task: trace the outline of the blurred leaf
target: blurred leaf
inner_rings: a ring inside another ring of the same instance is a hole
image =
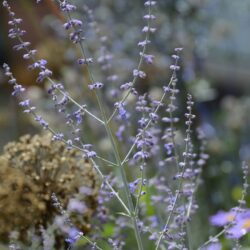
[[[82,237],[77,241],[76,246],[83,246],[89,243],[88,242],[85,238],[84,238]]]
[[[102,237],[108,238],[109,237],[113,236],[114,232],[114,225],[109,223],[110,224],[105,224],[103,227]]]
[[[154,208],[151,203],[151,195],[150,188],[143,188],[143,191],[146,191],[146,194],[145,195],[141,197],[141,200],[145,202],[146,203],[147,211],[147,215],[150,216],[154,215],[155,214],[154,212]]]
[[[237,200],[241,199],[242,195],[242,188],[239,186],[237,186],[233,188],[232,193],[232,197],[235,201],[239,201]]]

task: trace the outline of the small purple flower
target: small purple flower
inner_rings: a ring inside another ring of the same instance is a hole
[[[29,107],[30,103],[30,100],[28,99],[20,102],[19,101],[19,105],[22,107]]]
[[[25,88],[21,86],[23,85],[16,84],[14,85],[14,89],[12,93],[12,96],[16,96],[25,91]]]
[[[180,70],[180,66],[176,65],[171,65],[170,68],[171,70],[176,71]]]
[[[119,103],[115,103],[115,106],[118,110],[119,117],[123,120],[126,120],[127,118],[127,112],[125,108],[124,107],[124,103],[118,102]]]
[[[82,30],[80,29],[77,30],[72,32],[71,32],[69,36],[71,41],[74,43],[78,43],[85,39],[82,35],[81,37]]]
[[[160,118],[159,117],[155,112],[154,114],[153,112],[149,114],[149,116],[153,123],[158,122],[156,121]]]
[[[73,144],[72,140],[68,139],[70,140],[67,140],[66,145],[67,143],[67,149],[70,150],[73,148]]]
[[[21,30],[20,28],[13,29],[15,28],[11,28],[10,30],[9,28],[8,36],[9,38],[14,39],[14,38],[23,36],[26,32],[25,30]]]
[[[154,33],[156,30],[156,28],[152,28],[148,26],[144,26],[142,30],[142,32],[149,32]]]
[[[14,18],[14,19],[8,22],[8,24],[13,26],[17,24],[19,24],[23,21],[22,20],[21,18]]]
[[[152,55],[146,54],[145,53],[144,58],[146,62],[146,63],[151,64],[153,63],[154,56]]]
[[[11,79],[7,82],[12,85],[15,84],[16,84],[16,79],[14,78]]]
[[[93,58],[89,58],[83,59],[85,58],[82,58],[78,59],[78,64],[81,64],[79,65],[84,64],[89,64],[93,63]]]
[[[139,77],[143,79],[146,77],[146,73],[142,71],[135,69],[133,71],[133,76],[136,77],[138,76]]]
[[[76,6],[71,4],[69,4],[65,1],[63,2],[61,2],[60,6],[62,11],[65,12],[71,12],[76,10]]]
[[[143,18],[146,20],[153,20],[157,18],[155,16],[151,14],[147,14],[146,16],[145,14]]]
[[[23,57],[23,58],[27,60],[31,58],[31,57],[37,53],[37,50],[29,50],[28,53],[24,54]]]
[[[157,216],[153,215],[154,216],[149,217],[150,222],[150,226],[154,228],[158,226],[159,224],[159,222]]]
[[[149,120],[147,118],[143,117],[142,118],[138,120],[138,124],[140,125],[141,128],[147,127],[146,126]]]
[[[40,66],[44,66],[47,65],[47,61],[44,59],[42,59],[39,61],[40,65]]]
[[[138,42],[138,46],[143,47],[150,43],[150,41],[149,40],[146,40]]]
[[[134,194],[138,186],[140,179],[136,179],[136,180],[128,184],[129,189],[132,195],[133,194]]]
[[[174,54],[173,56],[172,54],[172,58],[176,60],[179,60],[180,57],[179,56]]]
[[[28,66],[28,69],[31,70],[32,70],[39,67],[40,65],[40,63],[38,62],[36,62]]]
[[[67,94],[64,94],[61,100],[59,101],[58,101],[57,105],[64,106],[69,102],[69,99]]]
[[[11,77],[12,75],[11,71],[10,73],[10,68],[8,64],[4,63],[3,65],[4,73],[6,76]]]
[[[83,147],[84,149],[89,150],[94,146],[91,144],[84,144]]]
[[[81,109],[78,110],[73,113],[73,114],[76,120],[76,124],[79,125],[82,123],[83,119],[83,113]]]
[[[24,113],[30,113],[36,109],[33,105],[32,107],[28,106],[23,112]]]
[[[69,28],[73,27],[80,26],[78,27],[82,26],[82,21],[81,21],[77,19],[71,19],[70,21],[66,22],[63,26],[66,30],[71,29]]]
[[[88,86],[90,90],[92,90],[96,89],[100,89],[104,86],[103,83],[99,82],[94,82],[96,83],[90,84]]]
[[[51,76],[52,75],[52,71],[51,71],[47,69],[44,70],[40,72],[39,73],[39,77],[38,75],[37,82],[41,83],[39,82],[41,82],[45,79]]]
[[[146,54],[142,54],[144,53],[140,52],[140,56],[143,56],[144,60],[145,58],[146,63],[151,64],[152,64],[154,59],[154,55]]]
[[[4,7],[8,7],[9,6],[7,1],[5,0],[4,0],[2,4]]]
[[[30,42],[23,42],[21,43],[14,46],[13,45],[13,49],[18,51],[24,49],[26,49],[29,45],[30,47]]]
[[[146,94],[145,96],[145,94],[143,95],[138,97],[138,101],[136,103],[136,111],[144,113],[147,113],[151,111],[151,108],[147,106]]]
[[[170,88],[167,86],[163,86],[163,91],[166,93],[170,92]]]
[[[137,161],[141,160],[145,160],[149,158],[150,156],[148,152],[142,151],[138,151],[138,152],[134,154],[133,159]]]
[[[177,123],[179,120],[180,119],[176,117],[176,118],[163,117],[162,120],[162,122],[169,123]]]
[[[130,89],[133,85],[133,83],[132,82],[128,82],[126,83],[121,85],[120,88],[122,90],[126,90]]]
[[[4,72],[6,76],[10,76],[13,74],[10,72],[10,68],[8,64],[4,63],[3,66]]]
[[[154,232],[149,236],[149,240],[154,241],[156,241],[158,238],[158,234],[155,232]]]
[[[36,120],[44,129],[48,129],[48,123],[40,116],[36,116],[35,118],[35,122]]]
[[[57,141],[60,141],[64,139],[64,135],[61,133],[57,133],[53,135],[52,140],[55,141],[53,140]]]
[[[156,1],[147,1],[143,4],[146,6],[152,6],[156,5]]]
[[[173,150],[173,143],[166,143],[165,142],[164,147],[167,151],[167,155],[171,155]]]
[[[97,156],[96,152],[94,151],[87,151],[86,154],[86,156],[84,157],[89,158],[93,158]]]
[[[182,48],[175,48],[176,53],[177,52],[180,52],[184,49]]]
[[[65,241],[71,245],[72,245],[84,234],[77,229],[73,227],[69,229],[68,233],[68,237]]]

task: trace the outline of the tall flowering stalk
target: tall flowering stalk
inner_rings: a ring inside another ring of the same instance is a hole
[[[25,52],[23,58],[27,60],[32,60],[33,62],[29,67],[31,70],[38,69],[39,73],[37,78],[37,82],[40,83],[47,79],[51,83],[51,87],[49,91],[52,95],[57,107],[60,107],[59,112],[64,112],[64,108],[67,104],[70,101],[80,109],[76,114],[76,120],[80,120],[81,111],[88,114],[105,126],[107,134],[112,146],[114,155],[116,160],[116,164],[120,170],[128,205],[128,210],[122,201],[122,203],[131,218],[133,222],[138,248],[143,249],[141,238],[137,223],[137,219],[134,212],[134,207],[131,195],[129,190],[127,178],[124,170],[122,161],[117,148],[111,128],[109,124],[113,116],[109,120],[107,117],[105,112],[102,98],[98,90],[103,87],[103,83],[95,81],[90,66],[92,59],[87,57],[83,43],[84,38],[82,35],[82,23],[79,19],[72,18],[71,13],[76,10],[76,7],[68,1],[57,1],[61,10],[66,15],[67,21],[63,26],[66,30],[71,30],[69,37],[72,42],[78,45],[82,54],[82,58],[78,59],[78,63],[85,65],[91,82],[89,84],[89,89],[93,91],[100,109],[102,120],[91,113],[82,105],[78,104],[64,89],[63,85],[56,83],[51,77],[53,72],[46,67],[47,63],[45,59],[39,60],[35,59],[36,50],[29,49],[30,43],[23,40],[22,38],[26,31],[20,29],[18,25],[23,21],[15,17],[15,13],[11,11],[11,9],[7,1],[3,1],[3,5],[7,10],[11,19],[9,23],[12,27],[9,32],[9,37],[13,39],[17,39],[19,43],[12,48],[16,50],[24,50]],[[144,48],[140,54],[140,61],[138,66],[133,73],[134,77],[133,82],[133,86],[138,76],[143,78],[146,76],[144,72],[140,70],[141,65],[144,58],[150,61],[150,56],[145,55],[146,46],[149,42],[148,37],[149,32],[154,32],[154,29],[149,27],[149,21],[155,18],[151,13],[151,6],[155,5],[155,1],[146,1],[145,6],[149,8],[149,13],[143,17],[147,20],[147,26],[143,27],[143,32],[146,33],[146,39],[138,45]],[[22,100],[19,105],[26,108],[24,112],[31,113],[34,117],[34,118],[43,128],[48,130],[54,134],[54,139],[63,141],[67,144],[68,148],[74,147],[73,140],[65,140],[63,134],[56,133],[42,117],[36,114],[35,108],[30,106],[29,100]],[[10,71],[9,67],[5,64],[4,66],[6,75],[10,78],[9,82],[14,85],[13,96],[20,96],[25,90],[21,85],[17,84],[15,79]],[[86,157],[91,158],[95,157],[96,153],[93,151],[89,151],[87,145],[81,145]],[[57,91],[62,94],[62,99],[58,101],[55,91]],[[72,120],[67,119],[67,123],[72,125]],[[126,98],[122,100],[121,105],[131,92],[129,91]],[[78,136],[73,139],[77,142],[79,141]]]

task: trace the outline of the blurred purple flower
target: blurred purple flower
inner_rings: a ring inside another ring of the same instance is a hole
[[[121,125],[116,133],[116,135],[119,141],[122,141],[123,139],[123,133],[125,130],[125,126],[123,125]]]
[[[93,189],[89,187],[85,186],[83,186],[79,188],[79,191],[80,193],[88,196],[92,194],[93,193]]]
[[[226,211],[219,211],[218,213],[210,217],[210,219],[209,219],[211,224],[217,226],[223,226],[230,222],[232,222],[235,218],[236,212],[234,211],[224,212]]]
[[[216,214],[210,217],[210,222],[212,225],[219,226],[224,226],[229,223],[233,221],[233,226],[228,229],[227,232],[227,237],[230,238],[238,239],[240,238],[249,232],[250,232],[250,209],[245,209],[247,210],[241,211],[236,214],[236,211],[232,210],[228,212],[220,211]]]
[[[250,232],[250,212],[248,209],[248,211],[239,215],[236,220],[236,224],[233,226],[228,230],[227,231],[227,237],[230,238],[238,239],[240,238],[249,232]]]
[[[120,102],[116,102],[118,103],[115,103],[115,106],[118,110],[119,117],[123,120],[126,120],[127,118],[127,112],[125,108],[124,107],[124,103]]]
[[[67,237],[65,241],[69,244],[72,245],[83,235],[82,232],[80,232],[77,228],[73,227],[71,227],[68,232],[68,239]]]
[[[132,194],[134,194],[138,186],[140,179],[136,179],[136,180],[128,184],[129,189]]]
[[[221,244],[217,242],[216,243],[212,243],[207,246],[208,247],[203,248],[203,250],[221,250],[222,248]]]
[[[76,212],[82,214],[83,214],[87,211],[87,207],[86,207],[85,203],[82,202],[77,199],[70,199],[68,205],[68,210],[71,212]]]

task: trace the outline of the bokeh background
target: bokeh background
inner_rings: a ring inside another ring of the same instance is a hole
[[[179,85],[181,92],[180,107],[185,108],[185,95],[189,92],[194,96],[196,103],[197,126],[201,126],[207,136],[210,159],[203,173],[203,183],[198,194],[201,207],[199,214],[194,222],[197,228],[203,228],[203,239],[216,230],[209,227],[208,222],[208,216],[213,214],[220,209],[227,210],[236,205],[241,193],[241,161],[249,161],[250,155],[250,87],[249,83],[250,75],[250,33],[249,29],[250,21],[250,0],[237,1],[219,0],[159,0],[155,13],[157,17],[155,24],[157,31],[153,37],[149,50],[156,58],[155,63],[148,68],[148,77],[137,84],[137,88],[140,93],[150,91],[157,94],[158,88],[168,81],[170,73],[168,69],[171,62],[171,55],[175,47],[184,47]],[[91,27],[87,24],[91,18],[86,16],[86,8],[81,0],[76,0],[81,10],[79,14],[86,23],[85,28],[86,44],[88,51],[95,58],[100,51],[100,42],[93,33],[93,28],[98,30],[100,37],[106,36],[105,45],[113,55],[113,70],[120,76],[116,83],[122,83],[127,79],[138,59],[138,49],[137,44],[141,37],[142,18],[144,10],[142,1],[107,0],[103,1],[91,0],[83,1],[92,11],[98,26]],[[79,89],[75,84],[83,84],[81,78],[84,73],[79,71],[74,60],[77,54],[74,48],[66,39],[61,23],[64,18],[51,0],[44,0],[37,6],[32,0],[10,1],[18,16],[23,17],[23,26],[27,31],[26,40],[30,40],[38,50],[39,57],[46,59],[54,72],[54,76],[63,80],[73,93],[77,93]],[[0,153],[7,142],[14,140],[27,133],[36,133],[41,130],[29,117],[21,112],[16,101],[11,95],[11,91],[0,69]],[[0,12],[0,64],[7,62],[11,67],[18,81],[28,88],[28,93],[45,114],[50,108],[43,93],[43,87],[36,84],[35,75],[26,69],[28,65],[22,59],[20,54],[12,50],[13,42],[8,39],[8,16],[1,7]],[[101,78],[102,72],[97,70],[96,74]]]

